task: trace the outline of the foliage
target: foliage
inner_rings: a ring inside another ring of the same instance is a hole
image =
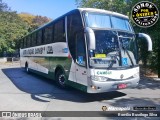
[[[2,0],[0,0],[0,57],[5,55],[3,54],[6,53],[8,54],[6,55],[10,55],[15,52],[16,49],[19,49],[19,41],[22,37],[26,35],[30,32],[34,30],[43,24],[52,20],[46,17],[40,16],[36,16],[26,13],[17,14],[16,12],[11,11],[11,10],[6,3],[3,3]]]
[[[2,2],[2,0],[0,0],[0,11],[9,11],[10,9],[7,4]]]
[[[35,30],[38,26],[39,27],[45,24],[46,23],[50,22],[51,20],[51,19],[46,17],[45,15],[44,17],[42,16],[38,15],[34,17],[33,21],[32,21],[35,27]]]
[[[108,10],[120,13],[124,13],[127,14],[126,11],[126,7],[129,7],[127,3],[126,4],[126,0],[77,0],[77,3],[79,7],[85,7],[96,8]]]
[[[18,14],[21,18],[23,21],[27,23],[29,27],[28,31],[30,32],[36,29],[42,25],[52,20],[46,17],[40,16],[39,15],[35,16],[31,14],[27,13],[21,13],[19,14]]]
[[[0,27],[1,25],[0,30],[0,52],[2,57],[3,52],[6,51],[8,53],[13,53],[15,49],[17,44],[16,45],[17,41],[16,40],[21,38],[28,33],[27,29],[27,25],[20,19],[16,13],[17,12],[10,12],[6,11],[4,12],[0,12]]]

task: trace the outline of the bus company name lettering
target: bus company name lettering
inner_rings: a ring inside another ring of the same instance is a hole
[[[47,46],[46,48],[44,47],[32,48],[25,50],[23,50],[23,55],[28,55],[41,54],[47,53],[48,54],[53,54],[53,47],[51,46]]]
[[[113,73],[110,71],[97,71],[97,75],[109,75]]]
[[[35,48],[35,54],[41,54],[45,53],[45,47],[38,47],[40,48]]]
[[[53,47],[51,46],[47,46],[47,54],[53,54]]]
[[[23,50],[23,55],[30,55],[34,54],[34,48],[26,50]]]

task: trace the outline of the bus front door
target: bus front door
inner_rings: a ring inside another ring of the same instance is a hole
[[[75,67],[76,71],[75,69],[76,73],[76,79],[77,83],[84,84],[82,85],[87,85],[87,71],[86,62],[87,64],[86,60],[86,56],[85,43],[84,35],[83,33],[80,33],[76,34],[76,65]]]

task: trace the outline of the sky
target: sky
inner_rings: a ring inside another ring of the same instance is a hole
[[[24,12],[29,13],[35,15],[39,15],[48,17],[52,19],[54,19],[68,12],[73,9],[77,8],[76,2],[75,1],[77,0],[2,0],[3,2],[8,4],[8,5],[11,9],[13,11],[17,11],[19,13]]]

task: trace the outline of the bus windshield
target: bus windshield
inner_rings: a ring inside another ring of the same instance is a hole
[[[122,67],[128,67],[137,65],[137,49],[134,37],[134,34],[124,32],[109,30],[96,30],[98,29],[94,30],[96,41],[96,49],[94,50],[90,50],[89,53],[90,57],[89,55],[90,66],[95,67],[115,68]]]
[[[87,26],[93,28],[110,28],[123,30],[133,32],[133,31],[130,25],[128,20],[121,17],[113,16],[107,14],[97,13],[87,12],[86,14],[85,12],[86,22]]]

